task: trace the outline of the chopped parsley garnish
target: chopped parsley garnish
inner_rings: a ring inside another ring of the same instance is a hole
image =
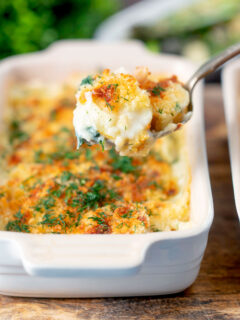
[[[118,175],[113,173],[112,175],[113,179],[117,181],[122,179],[122,177]]]
[[[154,186],[154,187],[159,189],[163,189],[163,186],[155,181],[152,181],[148,183],[148,186]]]
[[[52,216],[52,214],[51,213],[47,213],[43,216],[43,220],[39,223],[42,224],[46,224],[50,226],[56,225],[58,223],[56,223],[58,219],[57,217]]]
[[[91,208],[97,208],[99,204],[103,202],[106,199],[107,195],[107,190],[105,185],[103,181],[99,180],[97,181],[96,181],[94,185],[90,188],[88,192],[80,194],[80,204],[82,208],[82,209]]]
[[[111,87],[114,87],[115,92],[116,90],[119,85],[120,84],[114,83],[116,84],[108,84],[107,89],[111,89]]]
[[[100,134],[94,127],[90,126],[86,128],[86,132],[87,131],[92,135],[92,139],[96,139],[100,137]]]
[[[123,218],[127,218],[130,219],[132,216],[132,212],[133,214],[134,210],[129,210],[128,212],[120,216]]]
[[[153,226],[151,226],[151,231],[154,232],[160,232],[163,231]]]
[[[51,196],[47,196],[42,198],[38,201],[38,202],[36,206],[33,208],[37,211],[42,212],[44,210],[48,210],[54,207],[55,206],[55,202],[56,202],[54,198]]]
[[[65,127],[61,127],[60,131],[68,133],[71,133],[71,130],[69,128]]]
[[[92,151],[90,149],[86,148],[85,151],[85,156],[88,161],[91,161],[92,159]]]
[[[114,106],[112,105],[108,102],[107,101],[105,98],[106,105],[112,110],[114,109]]]
[[[99,142],[102,148],[102,151],[104,151],[104,140],[100,140]]]
[[[114,169],[116,170],[120,170],[121,172],[128,173],[136,173],[137,169],[138,168],[133,165],[133,159],[129,157],[125,156],[121,156],[117,154],[114,150],[115,149],[111,149],[109,152],[109,154],[112,159],[113,160],[111,164]]]
[[[177,102],[175,106],[175,110],[176,112],[180,112],[181,111],[181,107],[179,103]]]
[[[13,216],[17,219],[8,222],[5,228],[8,231],[23,232],[30,233],[28,225],[24,224],[24,215],[20,213],[22,212],[20,210]]]
[[[105,220],[106,216],[107,217],[105,213],[103,212],[97,213],[100,215],[100,217],[96,216],[87,217],[89,218],[87,219],[97,222],[97,224],[101,226],[105,231],[108,230],[108,226],[109,227],[106,221]]]
[[[90,126],[86,128],[86,132],[87,131],[90,133],[91,137],[91,141],[95,143],[99,143],[102,147],[103,152],[104,150],[104,139],[101,135],[94,127]],[[83,142],[87,142],[83,139],[78,137],[78,146],[82,144]],[[87,158],[87,153],[86,156]],[[80,142],[79,140],[80,138]],[[90,160],[89,158],[88,160]]]
[[[152,91],[152,94],[156,95],[154,96],[160,95],[160,92],[162,92],[166,90],[167,89],[165,89],[158,85],[157,85],[152,89],[151,93]]]
[[[79,181],[80,185],[82,186],[86,184],[86,179],[80,178]]]
[[[159,114],[162,114],[163,113],[163,109],[158,109]]]
[[[51,111],[50,114],[50,120],[55,121],[56,119],[57,112],[55,109]]]
[[[89,75],[90,76],[85,77],[87,78],[82,79],[80,86],[81,85],[88,85],[86,84],[92,85],[94,80],[94,78],[93,77]]]
[[[51,210],[55,205],[55,201],[54,197],[58,198],[63,194],[63,199],[66,204],[80,212],[84,211],[86,209],[97,208],[110,202],[114,199],[118,199],[119,195],[113,190],[107,188],[105,181],[101,180],[97,180],[87,191],[83,192],[80,188],[86,184],[87,180],[71,173],[67,171],[64,171],[60,178],[61,183],[56,183],[56,185],[48,190],[48,196],[41,198],[35,207],[34,207],[36,211]]]
[[[34,156],[34,161],[37,163],[41,163],[50,164],[54,162],[52,161],[64,160],[69,159],[67,160],[71,160],[79,158],[80,154],[80,151],[69,151],[63,150],[50,153],[45,153],[41,150],[36,150]]]
[[[71,160],[79,158],[80,154],[80,152],[78,151],[68,151],[64,153],[63,154],[63,155],[58,153],[54,153],[53,156],[57,157],[61,156],[60,157],[64,156],[62,157],[66,159],[71,159]]]
[[[117,225],[117,226],[115,227],[119,229],[123,227],[123,223],[121,223]]]
[[[80,177],[68,171],[64,171],[60,177],[54,180],[56,184],[48,189],[48,194],[40,199],[38,201],[34,208],[37,212],[44,213],[42,220],[39,224],[52,226],[58,224],[65,228],[67,227],[65,218],[69,219],[71,216],[73,220],[70,225],[69,220],[68,222],[68,228],[74,225],[77,226],[81,218],[81,213],[85,210],[94,209],[109,204],[114,199],[119,199],[119,195],[113,190],[108,188],[105,181],[101,180],[97,180],[91,187],[88,187],[87,191],[82,191],[81,186],[85,185],[87,180]],[[69,206],[71,211],[67,210],[66,214],[62,214],[55,215],[55,207],[57,203],[57,198],[61,198]],[[102,212],[99,219],[103,219],[106,213]]]
[[[23,142],[29,139],[29,135],[21,129],[21,126],[19,122],[15,120],[13,120],[10,125],[10,129],[9,140],[10,144],[12,144],[16,142],[19,143]]]
[[[67,171],[63,171],[62,175],[61,176],[61,182],[65,182],[70,180],[72,178],[73,174],[71,172]]]

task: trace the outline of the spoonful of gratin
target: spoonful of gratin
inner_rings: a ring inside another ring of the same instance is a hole
[[[165,78],[153,76],[146,67],[138,67],[133,74],[127,73],[123,68],[113,71],[106,69],[101,73],[86,77],[82,81],[76,96],[77,100],[77,105],[74,111],[74,117],[73,122],[75,129],[78,142],[78,147],[85,142],[90,145],[95,144],[101,144],[103,149],[108,149],[114,147],[117,152],[121,155],[134,156],[143,156],[148,153],[155,139],[170,133],[178,129],[191,118],[192,112],[192,92],[197,82],[208,74],[214,71],[225,62],[240,53],[240,44],[231,47],[199,68],[186,84],[181,83],[176,76]]]

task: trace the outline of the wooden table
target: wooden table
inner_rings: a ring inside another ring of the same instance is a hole
[[[228,319],[235,320],[240,319],[240,227],[237,217],[233,196],[226,132],[220,87],[216,85],[209,85],[206,89],[206,121],[208,154],[215,209],[215,219],[210,233],[208,245],[199,276],[194,284],[183,293],[169,296],[160,296],[132,298],[84,299],[46,299],[16,298],[0,296],[0,320],[20,320],[34,319],[38,320],[55,319],[63,320],[86,319],[122,320],[173,319],[200,319],[219,320]]]

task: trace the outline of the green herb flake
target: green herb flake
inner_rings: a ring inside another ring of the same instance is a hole
[[[167,90],[158,85],[156,85],[152,90],[151,92],[156,96],[160,95],[160,92],[163,92]]]
[[[175,106],[175,111],[177,112],[181,112],[181,107],[179,103],[177,102]]]
[[[9,221],[6,226],[5,228],[7,231],[24,232],[28,233],[30,232],[29,229],[28,225],[24,224],[17,220],[13,221]]]
[[[81,84],[81,86],[84,85],[89,85],[87,84],[92,85],[93,85],[94,78],[93,77],[89,75],[90,76],[85,77],[87,78],[82,79],[80,86]]]
[[[47,213],[43,216],[43,220],[39,223],[44,225],[45,224],[46,224],[50,226],[52,226],[58,224],[57,222],[58,218],[53,216],[52,215],[51,213]]]
[[[102,151],[104,151],[104,140],[100,140],[99,142],[102,148]]]
[[[114,106],[112,105],[108,102],[107,101],[105,98],[106,105],[112,110],[114,109]]]
[[[90,149],[86,148],[85,151],[85,156],[88,161],[91,161],[92,159],[92,151]]]
[[[103,231],[107,231],[109,226],[108,225],[106,221],[105,220],[106,215],[103,213],[104,212],[100,213],[100,217],[96,216],[88,217],[88,219],[94,221],[100,226],[101,226]],[[104,214],[104,216],[102,215]]]
[[[119,85],[120,84],[114,83],[116,84],[108,84],[107,89],[111,89],[111,87],[114,87],[115,92],[116,90]]]
[[[48,210],[55,206],[55,199],[51,196],[48,196],[41,198],[38,202],[36,206],[34,208],[36,211],[41,212],[44,210]]]
[[[137,169],[138,168],[134,166],[132,162],[133,162],[132,158],[125,156],[121,156],[117,154],[114,150],[115,149],[111,149],[109,152],[109,155],[112,159],[113,160],[111,164],[114,169],[116,170],[120,170],[121,172],[128,173],[136,173]]]
[[[122,215],[121,217],[129,219],[132,217],[133,210],[129,210],[127,213]]]
[[[86,183],[86,179],[81,178],[80,180],[79,178],[79,182],[81,186],[85,185]]]
[[[123,227],[123,223],[121,223],[116,226],[117,229],[121,229]]]
[[[163,231],[153,226],[151,226],[151,231],[154,232],[161,232]]]
[[[148,183],[148,186],[153,186],[158,189],[164,189],[162,185],[161,185],[155,181],[152,181]]]
[[[68,171],[64,171],[61,176],[61,182],[65,182],[70,180],[73,176],[73,174],[72,173]]]
[[[92,220],[96,222],[101,225],[105,224],[104,218],[103,220],[101,217],[93,216],[92,217],[88,217],[89,220]]]
[[[67,159],[70,160],[78,159],[81,153],[79,152],[81,151],[67,151],[63,149],[65,148],[58,148],[62,150],[50,153],[44,153],[41,149],[34,152],[34,162],[39,163],[51,164],[54,162],[52,161],[67,160]]]
[[[29,233],[29,226],[23,223],[24,217],[20,210],[14,215],[15,220],[9,221],[5,227],[6,230],[9,231],[22,232]]]
[[[9,129],[10,133],[9,136],[9,140],[10,144],[12,144],[16,142],[19,143],[23,142],[29,139],[29,135],[25,132],[22,129],[20,124],[17,120],[13,120],[10,124],[10,128]]]
[[[51,121],[55,121],[56,119],[57,111],[56,110],[52,110],[50,113],[50,119]]]
[[[122,177],[116,174],[112,174],[113,179],[117,181],[122,179]]]

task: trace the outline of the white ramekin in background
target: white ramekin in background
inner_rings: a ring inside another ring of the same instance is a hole
[[[240,58],[232,62],[228,63],[224,68],[222,74],[222,81],[224,104],[225,116],[227,124],[229,146],[232,177],[234,193],[235,201],[238,214],[240,220],[240,111]]]

